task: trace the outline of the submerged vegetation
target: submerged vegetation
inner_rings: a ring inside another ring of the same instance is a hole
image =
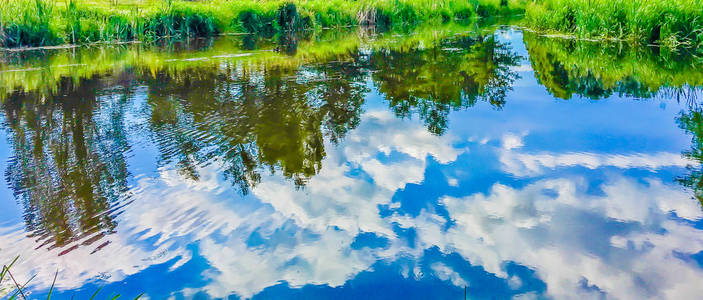
[[[526,22],[529,28],[544,31],[551,31],[570,34],[580,38],[618,39],[631,41],[641,45],[656,44],[661,45],[667,48],[697,48],[700,53],[703,42],[703,0],[537,0],[529,3],[526,8]]]
[[[241,1],[228,1],[218,0],[198,2],[175,0],[147,2],[139,5],[117,5],[110,2],[89,2],[78,0],[68,0],[64,3],[45,0],[5,0],[0,8],[0,46],[8,48],[16,47],[142,40],[152,40],[165,37],[179,38],[207,36],[220,33],[256,33],[269,34],[306,29],[355,25],[370,25],[385,28],[396,26],[413,25],[423,22],[447,22],[458,19],[466,19],[482,15],[511,14],[523,11],[524,0],[363,0],[356,1],[338,0],[326,1],[322,0],[292,1],[282,0],[260,1],[247,0]]]

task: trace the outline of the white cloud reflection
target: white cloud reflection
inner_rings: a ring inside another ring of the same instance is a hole
[[[656,170],[666,167],[685,167],[696,163],[684,157],[679,153],[664,152],[650,153],[609,154],[582,152],[552,153],[548,152],[528,153],[521,152],[519,148],[524,147],[523,135],[509,133],[504,135],[501,141],[503,148],[500,152],[499,159],[505,172],[516,176],[525,177],[540,175],[547,171],[562,167],[582,167],[590,169],[595,169],[605,167],[614,167],[623,169],[636,168],[651,170]]]
[[[548,294],[557,298],[590,298],[597,295],[595,291],[582,288],[584,281],[615,298],[633,299],[652,298],[676,298],[683,295],[695,295],[703,292],[703,287],[699,283],[703,270],[693,264],[675,257],[674,253],[693,254],[703,250],[703,232],[684,223],[667,218],[669,211],[690,219],[702,218],[700,207],[676,188],[669,187],[654,179],[643,185],[627,178],[617,178],[602,186],[605,195],[595,196],[586,194],[583,183],[565,179],[543,180],[519,189],[496,184],[487,195],[478,194],[459,199],[447,197],[442,200],[456,225],[445,232],[439,231],[445,222],[426,214],[416,218],[397,218],[404,226],[417,228],[422,247],[439,246],[443,251],[459,253],[471,262],[483,266],[487,271],[508,278],[503,269],[504,263],[510,261],[533,268],[539,277],[547,283]],[[604,230],[613,222],[612,217],[623,223],[623,233],[611,233]],[[665,231],[648,230],[649,225]],[[637,213],[624,213],[633,208]]]
[[[230,191],[214,165],[200,170],[201,178],[198,182],[184,180],[176,171],[162,170],[159,178],[138,180],[134,201],[119,218],[117,232],[108,238],[113,242],[94,255],[84,246],[59,258],[56,250],[48,251],[41,249],[24,256],[16,272],[20,274],[37,274],[34,284],[48,288],[58,267],[60,271],[57,287],[76,288],[97,277],[109,282],[119,281],[152,265],[178,259],[175,269],[196,255],[205,259],[212,268],[201,275],[208,279],[205,291],[216,298],[235,293],[246,298],[284,280],[294,287],[311,284],[341,285],[379,260],[393,261],[400,257],[420,258],[426,248],[437,247],[445,253],[457,253],[471,263],[508,280],[511,286],[520,286],[519,278],[509,277],[504,269],[507,261],[530,267],[547,285],[547,293],[557,298],[591,298],[601,291],[615,298],[678,298],[703,293],[701,268],[677,257],[703,251],[703,233],[669,214],[692,221],[703,217],[699,205],[677,186],[654,178],[639,180],[616,175],[598,187],[599,193],[590,193],[587,181],[581,177],[545,179],[517,188],[497,183],[486,193],[478,193],[460,198],[442,197],[440,203],[445,206],[454,224],[449,227],[444,217],[424,209],[417,217],[397,212],[387,217],[381,217],[379,206],[398,207],[390,202],[396,191],[409,183],[422,183],[429,156],[444,165],[453,161],[465,150],[453,148],[458,139],[450,135],[439,137],[430,134],[419,124],[399,120],[387,112],[368,112],[359,128],[351,133],[339,148],[329,146],[322,170],[302,190],[281,176],[264,176],[260,185],[252,191],[255,197],[239,198]],[[616,162],[626,159],[616,155],[611,159],[600,157],[594,162],[579,155],[552,159],[534,159],[527,156],[504,158],[524,144],[511,135],[496,154],[509,172],[523,174],[557,166],[587,165],[595,168],[616,164],[623,168],[643,166],[678,165],[672,156],[640,155],[623,163]],[[35,242],[15,227],[0,229],[0,244],[3,257],[37,247]],[[445,263],[431,264],[434,276],[458,286],[472,285],[464,276]],[[389,239],[388,247],[352,249],[351,244],[360,232],[371,232]],[[418,239],[413,247],[409,245],[392,231],[395,225],[416,230]],[[192,242],[198,243],[198,253],[193,253],[184,246]],[[200,290],[184,289],[185,295],[192,295]],[[257,236],[260,241],[252,244],[252,236]],[[524,299],[536,294],[521,294]],[[599,290],[583,288],[584,284]]]

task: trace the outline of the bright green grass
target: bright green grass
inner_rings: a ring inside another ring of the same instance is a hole
[[[542,31],[551,31],[572,34],[581,38],[599,38],[628,40],[640,44],[659,44],[669,48],[699,48],[703,43],[703,0],[535,0],[526,6],[525,21],[529,27]]]
[[[288,30],[357,25],[373,25],[385,28],[404,25],[412,25],[432,21],[445,22],[456,19],[465,19],[482,15],[511,14],[521,12],[526,0],[338,0],[275,0],[261,1],[249,0],[233,1],[215,0],[198,2],[166,0],[162,1],[144,0],[113,1],[71,0],[53,2],[46,0],[3,0],[0,10],[0,46],[7,48],[29,46],[46,46],[66,44],[142,40],[152,40],[164,37],[178,38],[211,35],[221,33],[239,33],[250,32],[271,34]]]
[[[18,261],[19,257],[16,257],[8,264],[0,266],[0,297],[6,297],[2,299],[13,300],[22,299],[26,300],[31,293],[27,287],[34,277],[30,277],[29,280],[23,281],[21,283],[17,282],[11,270],[12,266]],[[58,270],[55,275],[50,289],[46,298],[47,300],[51,300],[58,274]],[[107,296],[103,294],[101,297],[106,297],[102,299],[109,299],[113,300],[121,298],[119,294]],[[93,294],[89,300],[96,299],[102,288],[98,288]],[[137,300],[141,298],[143,294],[133,299]],[[29,299],[35,299],[34,297]]]

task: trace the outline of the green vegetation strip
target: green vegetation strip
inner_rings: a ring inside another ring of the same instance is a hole
[[[528,27],[538,30],[564,33],[587,39],[614,39],[625,40],[644,45],[655,44],[674,49],[683,48],[693,48],[700,53],[703,45],[703,0],[535,0],[526,5],[525,20]]]
[[[30,47],[140,40],[153,40],[165,37],[179,38],[208,36],[220,33],[256,33],[273,34],[286,31],[356,25],[368,25],[386,27],[417,24],[425,22],[447,22],[451,20],[471,18],[482,15],[511,14],[521,12],[525,0],[324,0],[290,1],[277,0],[263,1],[246,0],[236,1],[215,0],[198,2],[184,1],[154,1],[123,3],[103,1],[92,2],[83,0],[50,1],[46,0],[2,0],[0,7],[0,46],[4,48]]]

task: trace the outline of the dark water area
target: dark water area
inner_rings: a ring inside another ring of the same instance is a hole
[[[45,298],[57,273],[53,297],[86,299],[101,287],[99,295],[161,299],[261,298],[350,299],[439,299],[648,298],[691,299],[703,293],[703,172],[703,109],[700,105],[703,67],[699,58],[681,53],[663,53],[656,49],[542,37],[510,26],[470,27],[454,25],[397,33],[377,33],[355,29],[264,39],[251,36],[232,36],[153,46],[137,44],[1,54],[0,63],[0,166],[5,181],[0,186],[0,264],[20,256],[12,271],[19,281],[27,281],[31,298]],[[14,284],[2,281],[0,295],[12,296]]]

